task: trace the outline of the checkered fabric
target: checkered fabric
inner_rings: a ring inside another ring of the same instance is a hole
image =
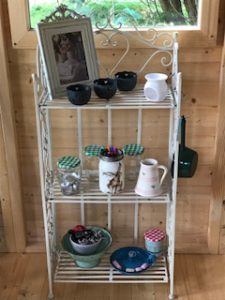
[[[152,228],[154,229],[151,229],[145,232],[144,235],[145,240],[147,240],[153,242],[158,242],[164,239],[165,238],[165,234],[161,229],[157,228]]]
[[[87,156],[99,156],[101,151],[102,148],[103,150],[104,146],[101,146],[96,144],[92,144],[87,146],[84,149],[84,154]]]
[[[143,154],[144,150],[144,149],[143,145],[139,144],[128,144],[123,147],[123,151],[125,155],[134,156]]]
[[[80,161],[79,157],[73,156],[64,156],[62,157],[58,160],[57,165],[59,169],[68,169],[77,167],[80,163]]]

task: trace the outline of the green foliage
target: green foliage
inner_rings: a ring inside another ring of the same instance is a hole
[[[53,4],[46,4],[42,5],[36,5],[32,6],[31,10],[30,10],[31,28],[35,28],[36,24],[42,19],[46,17],[48,15],[55,10],[55,5]]]
[[[182,3],[182,15],[174,11],[163,11],[163,10],[158,0],[132,0],[134,1],[114,0],[112,5],[112,0],[65,0],[61,2],[79,13],[80,13],[91,17],[93,25],[97,24],[103,27],[106,23],[106,17],[112,13],[117,11],[121,13],[115,14],[113,21],[115,25],[121,23],[125,26],[129,26],[131,19],[135,20],[136,26],[146,26],[185,25],[192,24],[188,18],[188,14],[186,9]],[[56,8],[56,4],[50,4],[46,3],[41,5],[33,5],[30,12],[31,18],[31,27],[34,28],[37,23],[46,16],[50,14]]]

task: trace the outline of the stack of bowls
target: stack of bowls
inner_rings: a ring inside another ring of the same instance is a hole
[[[81,244],[73,240],[71,233],[69,237],[72,246],[75,251],[80,254],[93,254],[95,252],[102,240],[102,237],[100,236],[97,240],[90,244]],[[99,233],[101,234],[101,232]]]
[[[112,238],[110,233],[106,230],[100,227],[94,226],[93,227],[89,227],[87,228],[96,231],[101,231],[102,236],[101,240],[94,244],[88,245],[79,245],[79,247],[77,243],[72,243],[71,240],[71,235],[72,234],[68,233],[63,237],[62,241],[62,245],[65,251],[69,254],[76,264],[78,266],[81,268],[94,268],[100,263],[101,259],[105,252],[110,246],[112,242]]]

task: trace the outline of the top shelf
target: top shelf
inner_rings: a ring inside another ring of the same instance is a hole
[[[136,109],[140,108],[145,109],[173,109],[176,105],[176,103],[172,91],[170,90],[167,96],[163,101],[159,102],[151,102],[145,98],[143,90],[143,86],[138,86],[135,90],[128,92],[123,92],[117,91],[114,97],[109,100],[101,99],[94,94],[88,103],[88,104],[82,106],[72,105],[66,97],[57,99],[49,100],[46,94],[41,97],[40,102],[40,106],[50,109],[78,109],[76,108],[85,109]]]

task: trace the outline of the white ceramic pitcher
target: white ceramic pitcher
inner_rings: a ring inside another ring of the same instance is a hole
[[[147,100],[155,102],[159,102],[164,100],[168,92],[168,87],[166,81],[168,77],[166,74],[160,73],[149,73],[145,75],[145,79],[148,81],[145,83],[144,90],[144,94]]]
[[[164,165],[159,165],[157,160],[150,158],[149,159],[145,159],[141,161],[140,165],[140,170],[137,183],[135,189],[136,194],[147,197],[150,197],[160,195],[162,192],[162,184],[166,176],[168,171],[167,167],[163,166]],[[164,171],[160,179],[160,174],[159,170],[161,169]]]

